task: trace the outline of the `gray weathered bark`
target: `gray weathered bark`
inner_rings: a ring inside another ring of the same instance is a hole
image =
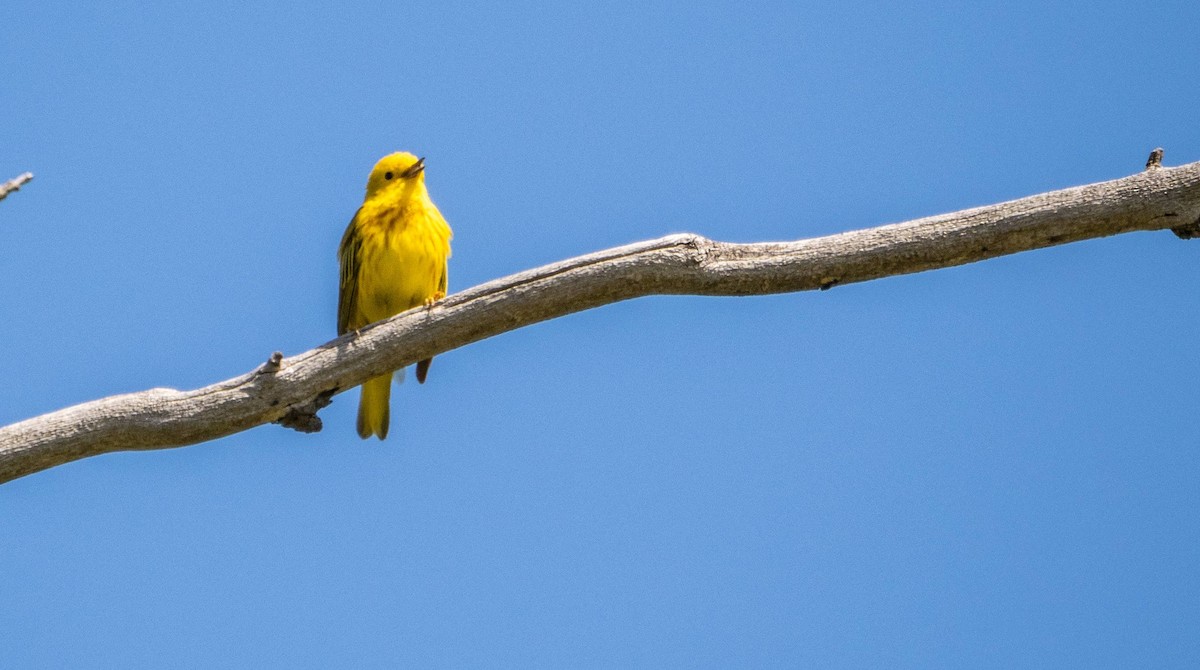
[[[1005,203],[895,224],[792,242],[737,244],[712,241],[696,235],[680,234],[597,252],[506,277],[451,295],[430,309],[415,309],[291,357],[272,356],[260,369],[195,391],[155,389],[96,400],[0,428],[0,482],[108,451],[172,448],[218,438],[272,421],[306,432],[321,429],[316,413],[331,397],[376,375],[516,328],[609,303],[653,294],[750,295],[809,290],[956,265],[1048,246],[1135,231],[1172,230],[1184,238],[1200,235],[1200,163],[1164,169],[1153,154],[1145,171],[1126,178],[1037,195]]]

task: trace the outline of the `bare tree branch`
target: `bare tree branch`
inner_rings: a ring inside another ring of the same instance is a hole
[[[451,295],[430,309],[415,309],[286,359],[276,354],[255,371],[193,391],[155,389],[92,401],[0,428],[0,483],[77,459],[114,451],[162,449],[211,440],[272,421],[307,432],[321,428],[316,413],[332,396],[379,374],[514,329],[613,302],[654,294],[751,295],[810,290],[957,265],[1038,248],[1134,231],[1173,230],[1182,237],[1200,234],[1200,163],[1165,169],[1152,157],[1146,170],[1130,177],[1037,195],[1009,202],[901,223],[792,242],[739,244],[712,241],[696,235],[680,234],[606,250],[512,275]]]
[[[9,194],[18,190],[33,178],[33,174],[28,171],[0,185],[0,200],[5,199]]]

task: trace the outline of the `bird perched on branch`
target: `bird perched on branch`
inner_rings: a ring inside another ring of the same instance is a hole
[[[451,229],[430,198],[425,185],[425,159],[401,151],[380,159],[370,173],[363,203],[347,227],[339,247],[340,275],[337,329],[339,336],[420,305],[429,306],[447,295],[447,260],[450,255]],[[383,440],[388,434],[390,392],[393,373],[389,372],[363,383],[357,421],[357,433],[364,439],[374,435]],[[419,382],[424,383],[432,358],[417,362],[416,375]]]

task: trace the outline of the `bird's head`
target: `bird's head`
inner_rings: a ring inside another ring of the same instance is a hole
[[[407,152],[397,152],[384,157],[377,162],[370,174],[366,189],[366,197],[370,198],[375,195],[394,188],[406,190],[424,185],[424,159]]]

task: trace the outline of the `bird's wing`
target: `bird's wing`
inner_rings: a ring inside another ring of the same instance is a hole
[[[438,288],[439,294],[443,297],[447,296],[448,282],[448,261],[443,260]]]
[[[360,209],[348,225],[340,244],[338,252],[340,268],[337,332],[339,336],[363,325],[355,323],[358,310],[357,300],[358,280],[360,267],[361,237],[357,230],[357,219]]]

